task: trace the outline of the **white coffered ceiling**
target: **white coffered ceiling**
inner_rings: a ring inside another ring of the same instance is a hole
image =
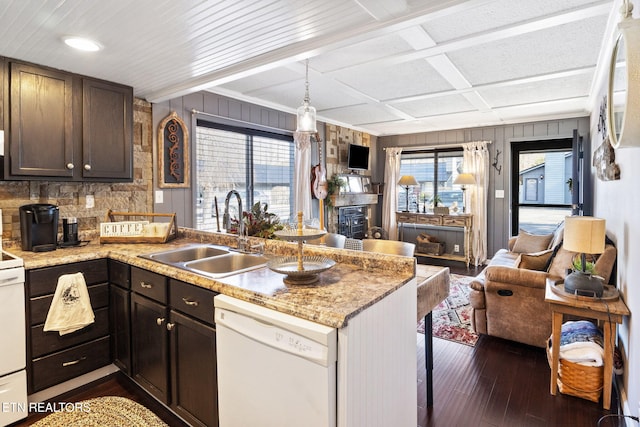
[[[591,90],[612,43],[612,30],[618,19],[613,0],[230,0],[218,1],[174,0],[0,0],[0,55],[132,85],[137,96],[156,103],[202,89],[293,113],[304,96],[304,58],[310,58],[309,72],[311,104],[317,108],[319,119],[380,135],[398,134],[585,115],[597,105]],[[65,34],[92,37],[105,47],[102,51],[89,54],[72,51],[60,41]]]

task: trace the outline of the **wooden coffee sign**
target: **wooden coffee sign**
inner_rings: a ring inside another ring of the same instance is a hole
[[[158,187],[171,188],[187,188],[190,186],[189,167],[189,139],[188,130],[182,119],[174,111],[159,124],[158,138],[159,174]]]

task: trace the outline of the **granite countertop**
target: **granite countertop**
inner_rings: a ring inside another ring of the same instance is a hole
[[[333,259],[337,263],[334,267],[320,274],[318,282],[312,285],[288,285],[283,282],[284,275],[272,271],[266,267],[214,280],[191,272],[142,258],[137,255],[169,250],[195,243],[207,243],[220,244],[233,247],[236,241],[233,236],[220,233],[208,233],[182,228],[179,238],[163,244],[100,244],[98,238],[92,239],[87,245],[37,253],[22,251],[19,246],[6,247],[7,251],[23,259],[27,270],[95,259],[110,258],[227,295],[288,314],[332,327],[341,328],[347,325],[349,319],[410,281],[415,275],[415,259],[367,252],[337,249],[308,245],[304,247],[304,255],[318,255]],[[265,245],[265,256],[294,255],[298,245],[288,242],[258,239]]]

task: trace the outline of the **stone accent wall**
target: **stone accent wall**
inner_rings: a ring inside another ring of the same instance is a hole
[[[326,124],[325,128],[326,148],[326,159],[327,179],[338,173],[349,173],[347,167],[348,145],[352,143],[365,146],[370,146],[370,135],[366,133],[335,125],[330,124]],[[365,175],[371,175],[371,163],[370,161],[369,170]]]
[[[20,222],[18,208],[23,205],[37,203],[50,203],[60,206],[60,226],[59,233],[61,234],[61,219],[65,217],[77,217],[80,236],[93,235],[98,230],[100,222],[104,221],[108,209],[129,212],[153,212],[153,149],[152,104],[140,99],[134,99],[133,156],[133,182],[129,183],[62,182],[44,181],[0,181],[0,209],[2,209],[2,239],[20,241]],[[94,195],[95,206],[89,209],[85,208],[87,195]]]
[[[351,172],[347,169],[348,147],[350,143],[371,147],[371,136],[367,133],[331,124],[325,124],[326,151],[326,161],[327,179],[331,178],[334,174],[345,174]],[[327,209],[327,219],[326,226],[328,231],[334,233],[338,232],[338,221],[337,208]],[[369,170],[360,174],[365,175],[371,175],[372,160],[370,157]],[[367,218],[371,217],[371,205],[367,205]]]

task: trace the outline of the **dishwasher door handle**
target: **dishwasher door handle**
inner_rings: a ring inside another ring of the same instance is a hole
[[[225,309],[215,308],[215,323],[220,334],[220,328],[227,328],[231,333],[235,332],[244,336],[247,338],[284,352],[298,356],[323,366],[327,366],[336,360],[329,360],[329,355],[328,348],[322,344],[288,330],[279,327],[268,323],[268,322],[233,312]]]

